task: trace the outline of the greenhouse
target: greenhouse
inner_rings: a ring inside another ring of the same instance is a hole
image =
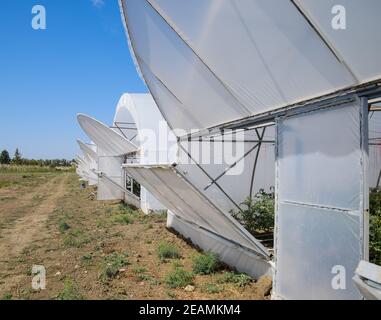
[[[372,38],[381,26],[377,14],[380,10],[380,3],[370,0],[365,2],[343,1],[346,8],[352,13],[351,32],[337,32],[324,17],[332,9],[333,1],[318,2],[306,0],[290,1],[201,1],[181,3],[174,1],[148,0],[144,1],[122,0],[120,4],[132,54],[139,70],[163,115],[171,129],[181,128],[184,133],[178,134],[179,146],[194,162],[184,170],[180,167],[135,167],[135,177],[138,181],[155,176],[157,183],[176,184],[177,193],[170,190],[162,196],[176,203],[190,197],[193,206],[184,215],[192,220],[219,217],[213,225],[220,232],[252,249],[264,258],[270,260],[270,256],[266,250],[230,220],[229,209],[238,204],[230,192],[224,190],[218,180],[228,175],[210,174],[183,144],[193,140],[213,139],[229,130],[258,130],[275,124],[275,241],[273,297],[289,299],[305,298],[342,299],[360,298],[360,294],[350,277],[345,290],[332,287],[333,274],[339,265],[352,277],[360,260],[368,260],[368,212],[369,182],[368,101],[380,97],[381,62],[377,57],[381,44]],[[191,170],[199,171],[199,178],[191,185],[184,176]],[[222,212],[204,208],[197,215],[195,203],[212,206]],[[234,191],[244,185],[236,175]],[[257,132],[257,141],[262,144],[266,141],[263,134]],[[204,192],[192,193],[183,190],[203,188]],[[215,190],[212,195],[207,195],[211,185]],[[250,144],[245,136],[241,143]]]

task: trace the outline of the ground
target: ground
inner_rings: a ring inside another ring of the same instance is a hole
[[[0,299],[267,299],[271,284],[270,278],[264,278],[256,282],[243,275],[237,275],[232,282],[229,276],[234,274],[224,266],[214,273],[206,275],[192,275],[191,286],[180,285],[176,288],[171,287],[166,279],[180,269],[189,275],[192,270],[192,259],[200,254],[194,247],[166,228],[164,214],[147,216],[138,210],[134,210],[117,202],[104,202],[94,201],[94,188],[81,189],[75,172],[39,169],[4,170],[0,167]],[[44,266],[46,273],[46,287],[43,291],[32,289],[32,265]],[[159,257],[158,247],[164,244],[178,250],[179,257],[163,259]]]

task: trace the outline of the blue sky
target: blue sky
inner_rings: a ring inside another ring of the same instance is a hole
[[[75,141],[78,137],[87,142],[87,138],[77,123],[75,115],[79,112],[88,114],[108,124],[112,122],[116,105],[122,92],[146,92],[147,90],[136,71],[130,55],[117,0],[1,0],[0,21],[0,149],[8,149],[12,155],[17,146],[25,158],[72,158],[80,151]],[[31,9],[36,3],[46,7],[47,30],[34,30],[31,26],[32,16]]]

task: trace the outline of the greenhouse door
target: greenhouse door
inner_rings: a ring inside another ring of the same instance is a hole
[[[368,158],[367,145],[367,102],[354,97],[339,105],[319,110],[301,113],[277,119],[276,165],[276,201],[275,250],[274,298],[293,299],[360,299],[361,297],[352,280],[356,267],[361,259],[367,259],[368,253],[368,197],[367,166]]]

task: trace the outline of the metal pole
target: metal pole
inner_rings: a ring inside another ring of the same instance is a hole
[[[236,161],[222,172],[221,174],[211,181],[209,185],[207,185],[204,189],[205,191],[214,184],[222,177],[231,169],[234,167],[249,154],[254,150],[261,144],[259,143],[258,143],[254,146],[248,151],[239,159]]]
[[[254,163],[252,175],[251,179],[250,190],[250,198],[252,198],[253,188],[254,179],[257,165],[258,160],[259,156],[259,154],[261,146],[261,141],[258,146]],[[259,138],[259,135],[257,130],[256,128],[256,132],[257,134],[259,139],[262,140],[264,136],[266,128],[267,127],[263,128],[262,134]]]

